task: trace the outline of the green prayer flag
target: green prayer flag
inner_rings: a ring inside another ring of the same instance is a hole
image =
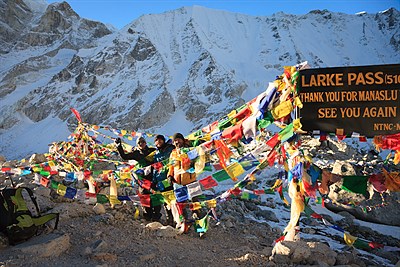
[[[275,194],[275,190],[270,188],[268,189],[264,189],[264,193],[266,194],[270,194],[274,195]]]
[[[96,195],[97,201],[97,203],[104,204],[109,202],[109,200],[106,195],[102,194],[98,194]]]
[[[293,136],[293,123],[291,123],[288,125],[283,129],[279,132],[279,138],[282,142],[287,140]]]
[[[213,174],[212,175],[212,176],[216,181],[221,182],[225,180],[231,179],[227,172],[225,170],[221,170]]]
[[[272,122],[270,120],[266,119],[262,119],[258,121],[258,129],[264,129],[269,126]]]
[[[50,172],[41,170],[40,173],[40,175],[45,176],[49,176],[50,174]]]
[[[241,199],[245,199],[246,200],[250,199],[250,196],[248,192],[243,192],[241,198]]]
[[[357,193],[365,195],[367,190],[367,182],[369,178],[369,176],[343,176],[343,180],[342,189],[355,193]]]
[[[51,180],[51,182],[50,186],[52,189],[56,189],[57,191],[59,183],[60,182],[54,181],[56,180]]]
[[[228,117],[228,119],[221,121],[218,123],[218,127],[220,131],[222,131],[232,125],[230,120]]]
[[[151,205],[154,206],[158,206],[163,204],[164,202],[164,196],[163,198],[162,194],[152,194],[150,195]]]
[[[353,244],[354,247],[360,249],[366,249],[370,248],[369,245],[369,243],[365,241],[363,241],[358,238],[357,238]]]
[[[304,213],[305,213],[307,217],[310,217],[314,212],[307,204],[304,209]]]
[[[206,172],[211,172],[212,170],[212,166],[209,164],[205,164],[205,166],[203,170],[203,172],[208,171]]]

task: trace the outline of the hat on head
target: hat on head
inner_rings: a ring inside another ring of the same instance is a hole
[[[139,137],[136,141],[136,145],[139,145],[141,141],[142,143],[142,141],[146,142],[145,138],[141,136],[142,137]]]
[[[174,134],[172,139],[174,140],[178,138],[184,140],[185,140],[184,136],[180,133],[176,133]]]
[[[160,139],[164,141],[165,143],[165,137],[164,136],[159,134],[158,136],[157,134],[154,140]]]

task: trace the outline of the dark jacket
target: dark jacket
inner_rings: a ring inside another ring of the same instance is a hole
[[[135,147],[133,151],[129,153],[125,153],[122,146],[117,146],[118,151],[122,159],[127,160],[134,160],[138,162],[137,166],[140,168],[146,167],[152,164],[153,163],[151,154],[157,149],[153,148],[150,148],[147,146],[142,150],[137,147]],[[153,178],[152,171],[150,171],[149,174],[145,175],[139,175],[138,174],[139,178],[151,181],[152,183],[151,187],[152,189],[156,189],[156,184],[153,183]],[[148,190],[141,187],[139,187],[139,193],[142,194],[149,194],[152,193]]]
[[[167,164],[165,164],[169,159],[171,153],[175,148],[175,146],[171,144],[165,143],[164,142],[164,146],[158,149],[157,150],[154,156],[154,161],[155,163],[159,162],[163,162],[163,164],[162,168],[158,169],[159,170],[155,169],[154,170],[153,180],[156,185],[158,184],[157,189],[162,192],[172,190],[173,186],[172,185],[168,186],[164,186],[162,182],[163,181],[165,182],[167,178],[168,168]]]

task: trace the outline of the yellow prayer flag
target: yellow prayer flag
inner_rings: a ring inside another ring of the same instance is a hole
[[[193,210],[197,210],[201,209],[201,205],[200,202],[196,202],[192,203],[191,209]]]
[[[171,201],[175,200],[175,198],[176,200],[175,195],[173,190],[169,190],[171,191],[161,192],[161,193],[164,198],[164,200],[169,206],[171,202]]]
[[[275,120],[276,119],[282,118],[284,117],[291,113],[291,112],[293,109],[293,108],[292,104],[290,100],[285,100],[287,101],[282,102],[276,107],[272,110],[272,114]]]
[[[277,179],[274,184],[274,185],[270,188],[273,189],[280,186],[282,184],[282,180],[281,179]]]
[[[344,239],[347,245],[352,246],[353,246],[354,243],[357,239],[357,237],[355,237],[345,232],[344,235]]]
[[[39,167],[33,167],[32,170],[33,172],[38,173],[43,169]]]
[[[122,180],[131,179],[131,173],[129,172],[120,172],[120,179]]]
[[[116,205],[119,204],[121,204],[121,202],[116,195],[108,195],[110,196],[106,196],[108,197],[112,208]]]
[[[140,212],[138,207],[136,205],[134,215],[134,219],[137,220],[139,218]]]
[[[238,179],[236,178],[245,172],[245,171],[241,165],[237,162],[235,162],[227,167],[227,171],[230,176],[231,176],[232,180]]]
[[[64,185],[60,183],[59,185],[58,183],[57,192],[58,194],[62,196],[63,196],[67,193],[66,192],[67,187]]]
[[[121,134],[124,136],[127,134],[127,130],[121,130]]]
[[[64,169],[67,171],[71,171],[72,167],[72,165],[70,164],[64,164]]]
[[[227,116],[228,118],[232,118],[236,116],[235,115],[237,114],[237,111],[236,110],[232,110]]]
[[[297,120],[296,118],[293,122],[293,130],[296,131],[296,130],[301,128],[302,126],[302,125],[299,118]]]
[[[344,129],[338,128],[336,130],[336,135],[344,135]]]
[[[55,165],[54,161],[49,161],[48,163],[50,167],[54,167]]]
[[[209,200],[207,202],[206,201],[208,208],[215,208],[217,203],[216,199],[213,199]]]
[[[299,97],[297,96],[294,100],[295,105],[299,108],[302,109],[303,107],[303,105]]]

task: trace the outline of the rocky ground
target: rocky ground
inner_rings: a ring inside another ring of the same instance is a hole
[[[217,208],[220,224],[211,219],[208,232],[202,238],[191,228],[187,234],[179,234],[174,228],[156,223],[147,223],[142,219],[134,219],[134,206],[131,201],[112,208],[107,204],[94,206],[59,196],[50,189],[39,186],[32,183],[33,175],[20,178],[17,182],[35,190],[41,210],[61,213],[58,229],[52,232],[47,228],[39,235],[24,243],[14,246],[8,246],[4,238],[0,238],[0,266],[184,266],[366,266],[399,266],[400,252],[379,249],[361,250],[344,245],[343,236],[333,235],[315,219],[301,216],[301,240],[296,242],[285,241],[274,246],[274,240],[280,236],[284,227],[288,222],[282,214],[290,215],[289,209],[285,208],[279,198],[265,197],[260,201],[233,199],[220,204]],[[354,235],[392,247],[400,247],[400,240],[392,236],[383,234],[368,227],[356,223],[355,217],[346,211],[342,211],[338,218],[327,215],[323,217],[331,223],[342,227]],[[392,194],[392,209],[398,209],[398,195]],[[309,153],[321,154],[324,150],[329,155],[327,148],[317,152],[310,144]],[[274,179],[259,182],[259,186],[270,186]],[[5,176],[0,176],[0,185],[10,184]],[[334,168],[336,160],[323,163]],[[390,213],[391,211],[381,209],[381,213]],[[332,143],[337,150],[339,145]],[[348,158],[339,159],[350,162]],[[339,155],[338,150],[333,153]]]

